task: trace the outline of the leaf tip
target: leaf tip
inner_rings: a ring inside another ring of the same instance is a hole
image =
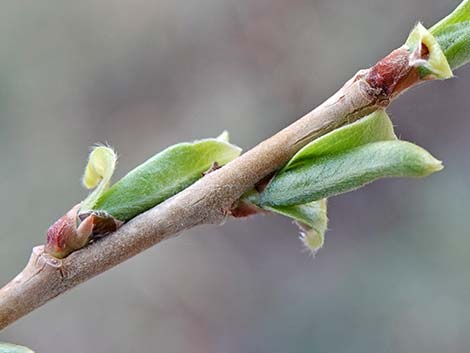
[[[438,160],[433,157],[432,156],[432,160],[429,161],[427,169],[428,173],[427,173],[428,175],[442,170],[443,168],[444,170],[444,166],[442,162],[443,161]]]
[[[323,247],[324,243],[324,234],[319,232],[315,229],[311,227],[307,227],[297,222],[299,226],[302,230],[299,237],[305,247],[312,255],[316,255],[317,252]]]
[[[102,145],[98,145],[93,147],[91,152],[90,152],[87,165],[86,165],[84,174],[82,178],[82,184],[88,189],[92,189],[96,187],[102,179],[110,178],[114,171],[117,159],[117,156],[115,152],[111,147]]]
[[[223,142],[229,143],[229,138],[230,136],[228,131],[226,130],[224,130],[216,139]]]
[[[436,158],[429,152],[418,146],[412,144],[408,142],[403,142],[414,148],[414,152],[409,155],[416,153],[417,160],[416,158],[417,163],[421,166],[421,172],[418,176],[425,177],[441,170],[444,168],[442,161],[441,161]]]

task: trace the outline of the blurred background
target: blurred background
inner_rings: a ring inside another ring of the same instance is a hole
[[[452,10],[460,0],[357,0],[307,0],[85,1],[3,1],[0,19],[0,283],[4,284],[23,268],[34,245],[43,243],[47,227],[87,194],[79,183],[90,145],[104,141],[115,147],[120,156],[117,178],[169,144],[217,135],[227,128],[234,143],[248,149],[288,125],[326,99],[359,69],[368,67],[403,42],[418,19],[429,26]],[[39,352],[186,352],[190,353],[249,352],[465,352],[470,345],[470,234],[468,223],[470,156],[470,67],[456,71],[457,79],[426,84],[405,94],[389,109],[399,136],[423,146],[446,164],[443,171],[423,180],[382,180],[360,190],[329,200],[330,227],[325,246],[314,259],[303,251],[296,227],[288,220],[276,215],[229,221],[223,226],[199,227],[163,243],[45,305],[0,333],[0,340],[24,344]]]

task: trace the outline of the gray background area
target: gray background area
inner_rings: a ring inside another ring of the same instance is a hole
[[[374,1],[306,0],[86,1],[2,1],[0,16],[0,282],[5,283],[23,267],[33,245],[42,244],[47,226],[87,194],[79,183],[90,144],[106,141],[119,151],[118,177],[161,149],[176,142],[217,135],[224,129],[230,130],[233,141],[247,149],[276,132],[326,99],[359,69],[371,65],[394,48],[401,45],[417,19],[430,26],[457,5],[457,0],[422,0]],[[457,70],[457,79],[426,84],[403,95],[389,110],[401,138],[420,144],[444,162],[446,169],[424,180],[382,180],[356,192],[331,199],[329,206],[330,226],[325,246],[314,259],[302,251],[295,226],[286,218],[270,216],[228,221],[223,227],[201,226],[151,249],[44,306],[0,333],[0,340],[25,344],[40,352],[166,352],[170,353],[323,352],[467,352],[470,345],[470,242],[468,224],[470,153],[470,68]]]

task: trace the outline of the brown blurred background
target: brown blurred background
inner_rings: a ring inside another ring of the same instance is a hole
[[[326,99],[360,68],[367,67],[402,43],[417,19],[429,26],[456,7],[458,0],[381,0],[371,1],[307,0],[85,1],[2,1],[0,17],[0,283],[5,283],[24,267],[32,246],[42,243],[47,226],[87,194],[79,184],[90,144],[108,141],[120,154],[118,177],[164,147],[177,142],[216,135],[228,128],[234,142],[247,149],[278,131]],[[47,304],[0,333],[0,340],[25,344],[40,352],[185,352],[189,353],[304,352],[467,352],[470,345],[470,232],[468,226],[470,155],[470,68],[457,70],[457,79],[427,84],[406,94],[389,109],[400,137],[420,144],[445,162],[445,170],[423,180],[383,180],[353,193],[331,199],[329,206],[330,226],[325,246],[314,259],[302,251],[295,226],[285,218],[270,216],[228,222],[222,227],[199,227],[150,250]]]

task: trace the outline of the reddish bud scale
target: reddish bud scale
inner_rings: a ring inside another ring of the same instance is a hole
[[[50,250],[55,249],[54,251],[64,248],[65,240],[66,235],[70,228],[70,224],[69,219],[66,214],[59,219],[48,229],[47,234],[47,243],[46,241],[47,246]]]
[[[408,49],[402,47],[395,50],[372,67],[369,71],[365,79],[372,88],[379,89],[382,93],[383,98],[388,99],[396,96],[404,91],[411,86],[419,81],[419,73],[417,68],[410,65],[409,58],[410,54]]]
[[[45,247],[45,251],[46,253],[59,258],[65,257],[70,251],[73,246],[71,243],[75,241],[77,229],[76,223],[77,219],[76,218],[80,205],[76,205],[66,214],[59,219],[48,229]]]
[[[84,214],[79,214],[80,203],[72,208],[69,212],[58,220],[48,229],[45,247],[45,253],[53,256],[57,258],[64,258],[72,252],[81,248],[88,244],[91,240],[108,234],[117,230],[123,223],[115,219],[107,213],[90,211]]]

